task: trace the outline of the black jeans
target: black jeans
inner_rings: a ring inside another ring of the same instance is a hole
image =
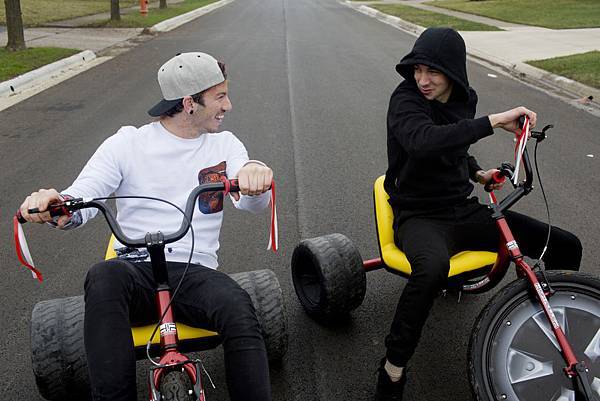
[[[135,263],[114,259],[94,265],[88,273],[85,282],[85,308],[84,337],[93,396],[94,400],[127,401],[137,401],[135,358],[130,325],[155,323],[158,319],[155,303],[155,287],[150,264],[145,262]],[[254,308],[249,295],[228,275],[203,266],[191,265],[172,306],[176,320],[189,325],[217,331],[223,340],[227,386],[232,401],[271,401],[267,354]],[[174,290],[186,264],[169,263],[169,283]]]
[[[446,285],[450,257],[463,250],[480,250],[497,251],[499,240],[499,232],[488,208],[478,203],[476,198],[472,198],[457,206],[434,211],[401,211],[395,213],[395,241],[398,247],[404,251],[411,265],[412,273],[400,297],[390,332],[385,341],[387,349],[386,356],[391,363],[397,366],[405,366],[414,353],[424,325],[435,298]],[[582,253],[582,245],[575,235],[556,227],[552,227],[549,247],[543,259],[547,269],[564,269],[579,270]],[[532,218],[512,211],[508,211],[504,214],[523,255],[538,258],[546,241],[548,225]]]

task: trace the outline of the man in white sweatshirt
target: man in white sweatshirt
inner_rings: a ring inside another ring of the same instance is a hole
[[[138,128],[124,126],[98,148],[71,186],[59,193],[53,189],[41,189],[25,199],[19,210],[28,222],[49,223],[64,230],[82,225],[96,214],[96,209],[84,209],[72,215],[53,219],[48,213],[28,214],[28,209],[47,210],[48,206],[69,197],[93,197],[141,195],[165,199],[183,208],[191,190],[200,184],[217,181],[220,177],[239,178],[240,194],[232,194],[234,206],[254,213],[268,207],[273,171],[262,162],[249,159],[244,145],[229,131],[218,132],[225,113],[231,110],[225,66],[207,53],[180,53],[160,67],[157,78],[164,98],[148,112],[159,120]],[[223,339],[228,390],[232,401],[271,401],[267,358],[264,343],[252,303],[247,293],[225,274],[217,271],[217,253],[223,214],[223,192],[201,194],[192,221],[196,241],[192,250],[190,234],[165,248],[171,287],[179,282],[191,252],[192,262],[172,306],[177,320],[187,324],[216,330]],[[152,270],[146,255],[128,254],[118,242],[115,246],[120,257],[95,265],[88,271],[85,283],[85,312],[84,335],[93,400],[136,401],[136,376],[131,324],[149,323],[157,320]],[[143,199],[117,199],[117,219],[126,235],[133,238],[143,237],[147,232],[176,232],[182,220],[182,213],[167,204]]]

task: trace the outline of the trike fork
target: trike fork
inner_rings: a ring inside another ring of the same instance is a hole
[[[588,369],[583,361],[578,361],[576,356],[548,301],[548,297],[554,293],[544,275],[541,284],[534,271],[526,262],[502,212],[503,206],[493,202],[490,206],[493,211],[492,216],[495,220],[500,234],[500,241],[506,245],[500,247],[499,260],[488,277],[492,276],[497,267],[504,273],[510,260],[515,262],[518,276],[527,280],[543,310],[558,344],[559,349],[566,363],[564,370],[566,376],[571,379],[575,378],[580,388],[580,392],[584,397],[583,401],[600,401],[597,396],[593,394],[587,373]],[[523,190],[523,195],[530,189],[526,185]],[[526,166],[530,166],[526,155]]]
[[[163,233],[159,232],[155,233],[147,233],[145,237],[146,244],[150,257],[154,279],[157,286],[156,295],[156,302],[159,319],[161,358],[157,365],[150,370],[149,380],[151,401],[160,401],[160,382],[163,375],[177,367],[181,367],[188,376],[192,385],[196,401],[205,401],[199,366],[200,362],[191,360],[177,350],[178,338],[173,310],[171,306],[172,298],[171,291],[168,281],[167,265],[164,250],[165,246]]]
[[[523,275],[531,285],[549,323],[557,341],[562,355],[567,365],[564,369],[565,374],[571,379],[575,378],[579,388],[579,392],[576,392],[577,396],[576,401],[600,401],[597,395],[595,395],[592,388],[587,374],[589,370],[584,361],[578,361],[576,356],[548,301],[545,290],[534,272],[528,264],[524,262],[522,255],[515,260],[519,273]],[[516,247],[516,252],[520,254],[518,247]]]

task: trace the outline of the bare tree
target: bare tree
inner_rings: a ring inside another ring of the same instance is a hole
[[[4,0],[6,13],[7,35],[8,38],[6,48],[7,50],[12,51],[22,50],[26,48],[24,37],[24,33],[20,3],[20,0]]]
[[[120,7],[119,0],[111,0],[111,20],[113,21],[117,21],[121,19],[120,14]]]
[[[159,4],[159,8],[162,9],[167,8],[167,0],[160,0]]]

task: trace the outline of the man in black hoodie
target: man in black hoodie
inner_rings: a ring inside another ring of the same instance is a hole
[[[496,169],[483,170],[468,152],[470,145],[494,133],[493,128],[500,127],[511,133],[519,131],[518,120],[521,115],[528,115],[533,127],[536,122],[536,114],[524,107],[474,119],[478,95],[469,85],[466,70],[466,51],[463,39],[457,32],[449,28],[429,28],[416,41],[412,51],[401,60],[395,69],[405,79],[392,94],[387,117],[388,168],[384,185],[394,211],[395,242],[405,253],[411,265],[412,273],[401,295],[386,343],[386,357],[381,361],[375,400],[401,400],[406,378],[404,370],[416,347],[434,299],[447,282],[450,257],[463,250],[497,250],[498,233],[488,209],[475,198],[469,198],[474,187],[471,181],[482,184],[489,182]],[[578,237],[553,226],[549,247],[544,260],[547,268],[578,269],[582,250]],[[547,225],[534,219],[508,210],[505,214],[524,255],[536,256],[540,254],[546,239]],[[496,183],[492,188],[497,189],[502,185]]]

